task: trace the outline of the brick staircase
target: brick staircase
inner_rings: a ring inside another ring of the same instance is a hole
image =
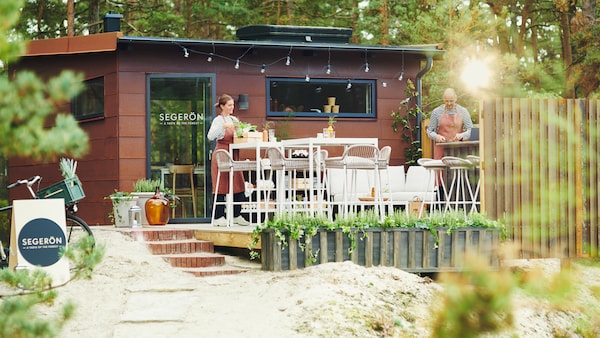
[[[194,239],[195,230],[188,229],[144,228],[132,230],[129,234],[135,239],[144,243],[148,246],[152,254],[161,256],[174,267],[199,277],[234,274],[247,271],[247,269],[231,266],[226,264],[226,256],[214,252],[214,242]]]

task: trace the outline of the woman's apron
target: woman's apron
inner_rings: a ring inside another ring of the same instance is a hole
[[[461,133],[463,129],[463,122],[461,114],[458,113],[454,114],[448,114],[444,112],[441,117],[438,127],[437,134],[445,137],[447,142],[449,142],[455,138],[456,134]],[[438,142],[435,142],[434,147],[434,154],[433,158],[440,160],[444,155],[444,147],[440,146]]]

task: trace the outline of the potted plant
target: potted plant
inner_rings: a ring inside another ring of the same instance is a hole
[[[137,204],[138,195],[137,197],[128,192],[124,192],[115,190],[112,194],[107,197],[112,201],[112,211],[109,215],[109,219],[114,223],[115,227],[128,227],[129,223],[128,212],[131,207]]]
[[[145,206],[147,201],[154,196],[157,188],[161,189],[161,181],[158,179],[150,179],[142,178],[144,179],[139,179],[134,183],[133,192],[130,194],[137,197],[138,195],[137,204],[140,208],[142,212],[142,225],[145,226],[150,225],[146,216]],[[160,190],[164,192],[164,188]]]
[[[252,249],[260,240],[261,246],[260,256],[264,270],[274,271],[301,268],[309,265],[350,260],[357,264],[367,266],[393,266],[411,272],[424,272],[460,271],[463,257],[467,252],[476,251],[478,255],[488,257],[491,267],[499,267],[498,247],[502,239],[506,238],[506,231],[504,225],[479,213],[471,213],[466,215],[462,212],[434,212],[425,218],[409,215],[403,210],[390,214],[382,221],[376,212],[369,210],[331,221],[326,218],[301,213],[289,214],[274,218],[255,228],[252,234],[252,241],[249,246],[251,258],[258,258],[258,253]]]
[[[328,126],[324,131],[324,137],[331,138],[335,137],[335,134],[334,125],[336,122],[335,117],[337,116],[333,115],[330,115],[328,119]]]

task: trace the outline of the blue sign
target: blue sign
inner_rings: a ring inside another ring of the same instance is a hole
[[[45,267],[50,266],[59,261],[61,248],[67,246],[66,237],[60,226],[55,222],[46,218],[38,218],[31,220],[24,225],[19,234],[18,241],[18,248],[23,258],[28,262],[33,265]]]

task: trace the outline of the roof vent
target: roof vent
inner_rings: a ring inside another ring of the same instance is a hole
[[[322,27],[300,26],[264,25],[252,25],[239,28],[236,33],[239,40],[252,40],[290,42],[317,43],[349,43],[352,33],[352,29],[348,28]]]

